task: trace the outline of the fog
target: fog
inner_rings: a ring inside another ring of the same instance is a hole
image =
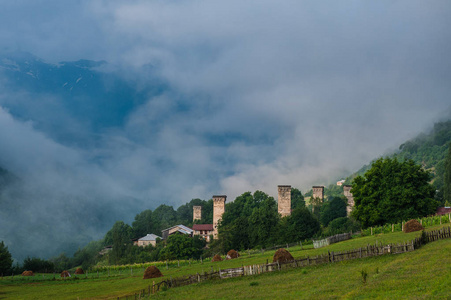
[[[377,157],[394,150],[404,141],[429,128],[436,122],[450,117],[451,48],[449,32],[451,18],[450,1],[436,1],[426,4],[422,1],[336,2],[296,1],[276,2],[210,1],[80,1],[70,3],[58,1],[0,1],[0,50],[29,52],[49,63],[82,59],[108,61],[108,71],[120,72],[126,81],[134,81],[142,89],[157,77],[171,87],[160,95],[149,94],[145,101],[124,116],[120,126],[101,126],[94,133],[86,123],[55,105],[53,110],[38,104],[65,100],[10,91],[5,84],[0,93],[0,166],[15,174],[24,185],[19,198],[25,203],[40,203],[32,206],[41,218],[28,220],[33,224],[57,214],[61,220],[70,220],[71,208],[78,207],[81,211],[108,208],[109,213],[101,220],[85,221],[86,240],[101,237],[116,219],[132,220],[135,213],[164,203],[177,207],[194,198],[209,199],[214,194],[226,194],[230,200],[247,191],[261,190],[276,197],[278,184],[289,184],[305,192],[313,185],[325,185],[350,174]],[[9,109],[18,100],[31,111],[19,117]],[[82,204],[63,205],[66,198]],[[153,77],[145,72],[151,66]],[[64,137],[75,136],[71,141]]]

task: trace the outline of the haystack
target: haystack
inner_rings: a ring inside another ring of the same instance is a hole
[[[145,271],[144,274],[143,279],[148,279],[153,278],[162,277],[163,275],[157,267],[153,266],[149,266]]]
[[[420,222],[414,219],[410,220],[404,224],[403,232],[406,233],[412,232],[419,231],[424,229]]]
[[[70,273],[68,271],[64,270],[65,271],[61,272],[61,278],[67,278],[71,277]]]
[[[279,248],[275,253],[273,257],[273,262],[277,262],[281,263],[285,262],[292,261],[294,260],[293,256],[287,250],[283,248]]]
[[[34,273],[31,271],[24,271],[22,274],[22,276],[34,276]]]
[[[239,253],[233,249],[231,250],[229,250],[227,254],[227,257],[225,258],[230,259],[234,259],[239,257]]]
[[[81,268],[77,268],[75,272],[75,274],[84,274],[84,270]]]
[[[212,262],[222,261],[222,259],[220,255],[217,254],[213,257]]]

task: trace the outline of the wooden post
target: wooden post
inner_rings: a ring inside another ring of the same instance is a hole
[[[178,267],[180,267],[180,264],[178,259]]]
[[[166,259],[166,268],[168,271],[168,261]]]
[[[373,235],[373,227],[371,227],[371,235]]]
[[[303,250],[302,242],[300,241],[301,250]]]
[[[309,255],[308,257],[307,255],[307,265],[310,265]]]
[[[394,224],[392,224],[392,232],[394,232]]]

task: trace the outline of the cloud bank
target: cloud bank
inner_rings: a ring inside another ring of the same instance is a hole
[[[193,198],[209,199],[213,194],[227,194],[231,200],[243,192],[259,189],[275,196],[278,184],[290,184],[305,191],[313,185],[324,184],[348,174],[428,127],[441,118],[450,117],[451,41],[448,33],[451,23],[451,6],[448,1],[435,1],[426,5],[422,1],[340,2],[288,1],[277,3],[270,1],[249,2],[237,1],[80,1],[68,3],[57,1],[3,1],[0,16],[0,49],[29,51],[51,63],[82,59],[105,60],[128,80],[134,80],[144,87],[157,77],[169,84],[170,90],[158,95],[152,95],[126,115],[122,126],[105,127],[96,132],[86,132],[86,136],[95,135],[95,143],[82,146],[52,138],[52,127],[40,131],[31,120],[18,120],[3,109],[0,114],[1,164],[21,175],[41,177],[43,183],[65,190],[88,190],[94,194],[123,196],[141,200],[150,208],[162,203],[179,205]],[[6,108],[11,95],[5,91],[0,104]],[[77,126],[86,129],[80,121],[70,120]],[[143,70],[152,69],[153,77]],[[53,113],[44,110],[40,116]]]

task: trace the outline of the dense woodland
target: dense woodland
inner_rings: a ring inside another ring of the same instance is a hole
[[[118,220],[101,240],[91,242],[83,248],[76,251],[73,257],[68,257],[64,253],[48,260],[37,258],[26,258],[22,264],[17,264],[11,268],[9,263],[11,256],[6,245],[0,243],[0,258],[8,263],[0,266],[2,272],[19,272],[25,269],[40,272],[68,269],[78,266],[85,268],[98,264],[123,264],[172,259],[196,259],[220,253],[226,253],[229,249],[243,250],[251,248],[266,248],[278,244],[305,241],[314,237],[327,236],[343,232],[356,231],[362,228],[433,214],[437,207],[451,202],[451,121],[436,123],[430,134],[423,134],[401,145],[398,152],[389,157],[378,159],[346,179],[345,184],[352,184],[352,189],[356,202],[356,207],[350,219],[346,215],[346,199],[343,195],[343,188],[334,183],[325,188],[325,197],[324,202],[312,200],[306,205],[304,196],[311,196],[311,190],[303,195],[299,189],[292,188],[292,216],[281,218],[277,211],[277,201],[262,191],[246,192],[226,204],[226,209],[219,227],[219,238],[208,245],[200,238],[191,238],[181,235],[173,235],[166,241],[157,241],[156,247],[148,246],[143,248],[132,245],[132,240],[150,233],[161,235],[161,230],[179,224],[193,226],[193,206],[202,206],[202,220],[196,222],[202,224],[212,224],[213,200],[194,199],[176,209],[170,206],[163,204],[153,210],[147,209],[136,215],[131,225]],[[7,171],[0,169],[0,186],[7,184],[11,176]],[[98,253],[106,246],[112,246],[112,250],[103,256]]]

